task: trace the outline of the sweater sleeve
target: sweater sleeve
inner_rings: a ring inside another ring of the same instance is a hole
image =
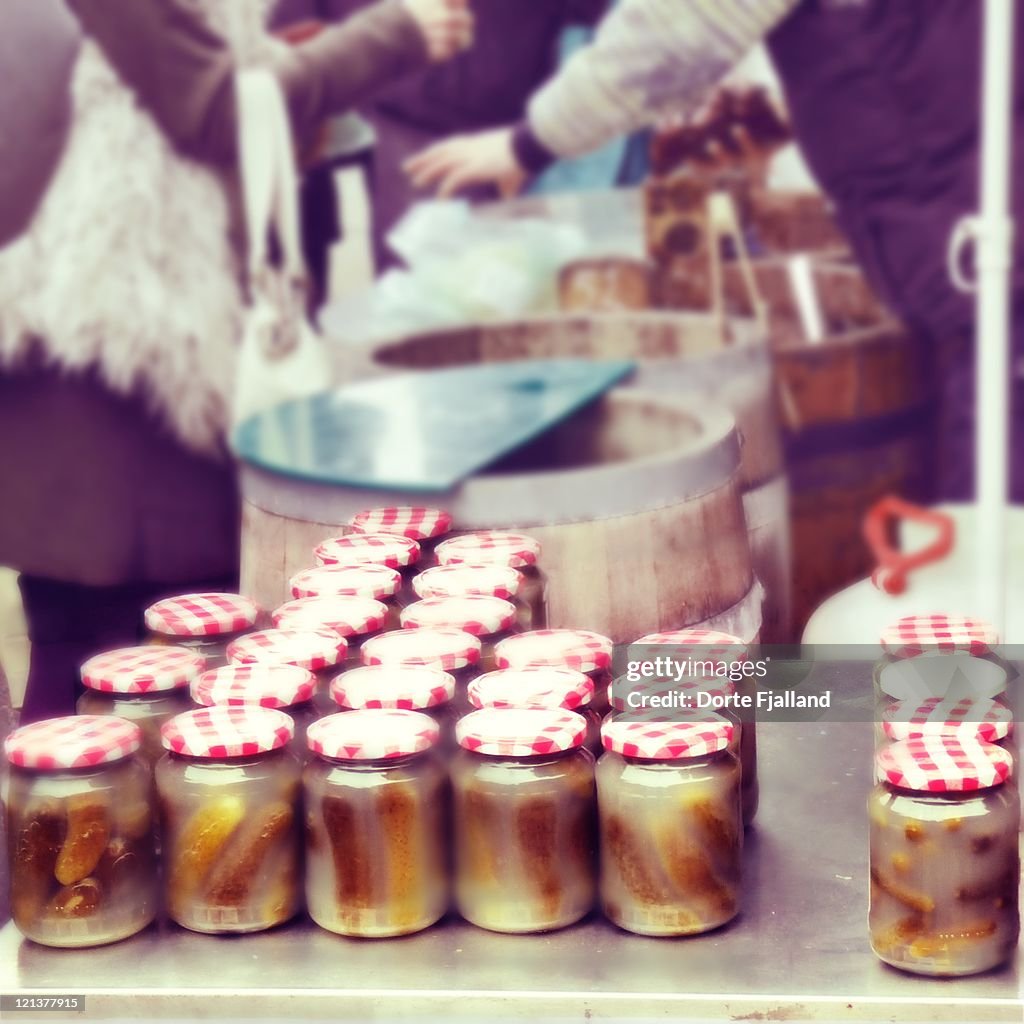
[[[194,157],[214,163],[231,163],[235,156],[237,117],[234,84],[235,63],[228,45],[206,23],[198,0],[67,0],[86,33],[98,43],[116,69],[178,148]],[[327,28],[311,40],[284,50],[275,58],[274,70],[282,84],[297,135],[306,140],[325,117],[344,111],[387,82],[428,62],[424,37],[399,0],[383,0],[342,23]]]
[[[575,55],[531,100],[528,113],[529,129],[537,144],[555,156],[568,158],[594,149],[621,135],[655,121],[662,115],[695,106],[705,94],[743,55],[797,5],[800,0],[622,0],[602,22],[593,44]]]

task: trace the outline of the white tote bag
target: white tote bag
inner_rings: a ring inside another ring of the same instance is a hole
[[[248,250],[246,273],[247,303],[238,358],[234,396],[233,419],[235,424],[286,401],[322,391],[330,386],[330,368],[324,344],[305,317],[305,269],[301,250],[298,204],[298,183],[290,124],[281,90],[272,72],[251,68],[236,75],[239,130],[239,150]],[[281,256],[276,266],[270,262],[269,239],[272,230]]]

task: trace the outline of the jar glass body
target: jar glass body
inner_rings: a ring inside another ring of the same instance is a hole
[[[886,963],[908,972],[939,976],[967,975],[991,969],[1006,961],[1016,949],[1019,931],[1019,794],[1011,783],[965,793],[913,792],[881,782],[867,799],[870,824],[870,886],[869,927],[872,950]]]
[[[584,917],[593,907],[596,888],[595,855],[596,849],[593,756],[582,747],[561,755],[504,759],[460,750],[451,764],[454,810],[456,901],[462,917],[481,928],[508,933],[540,932],[567,926]]]
[[[11,884],[11,910],[14,923],[27,938],[50,947],[81,947],[101,945],[121,940],[142,930],[155,918],[160,899],[154,836],[155,817],[150,766],[141,758],[134,756],[93,768],[55,772],[38,772],[11,766],[7,784],[6,801]]]
[[[137,694],[120,694],[88,689],[77,699],[76,712],[81,715],[115,716],[126,719],[139,726],[142,733],[142,743],[140,754],[152,769],[163,755],[164,751],[161,743],[160,728],[169,719],[194,707],[187,685],[168,690]]]
[[[213,933],[259,931],[289,920],[301,906],[301,831],[299,818],[300,764],[290,751],[279,750],[250,757],[211,759],[168,754],[156,766],[156,778],[162,814],[165,900],[168,915],[179,924],[194,931]]]
[[[701,933],[722,926],[736,916],[740,909],[743,835],[740,798],[740,765],[730,750],[694,759],[648,761],[605,752],[596,768],[601,834],[600,894],[604,914],[619,927],[640,934],[666,937]]]
[[[226,652],[228,646],[232,641],[256,631],[262,627],[258,624],[236,632],[199,636],[173,635],[152,631],[147,631],[145,643],[150,645],[183,647],[204,657],[206,670],[219,668],[229,664]]]
[[[306,829],[306,901],[311,918],[324,929],[340,934],[368,938],[403,935],[422,930],[439,920],[448,909],[449,887],[447,864],[448,806],[447,776],[440,762],[431,752],[396,760],[336,761],[314,756],[304,770]]]

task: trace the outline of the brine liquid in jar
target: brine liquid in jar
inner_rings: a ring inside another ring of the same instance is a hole
[[[175,646],[141,646],[107,651],[88,659],[81,668],[81,678],[86,689],[77,702],[77,713],[85,715],[108,715],[123,718],[138,725],[142,733],[141,757],[152,767],[163,754],[160,737],[161,725],[176,715],[192,708],[188,686],[205,668],[205,659],[195,651]]]
[[[459,721],[456,732],[461,748],[452,765],[454,815],[456,900],[459,913],[469,922],[492,931],[512,933],[542,932],[571,925],[591,911],[595,896],[595,857],[596,849],[593,756],[582,746],[586,725],[579,715],[560,710],[488,709],[472,712]]]
[[[448,793],[447,774],[433,751],[438,738],[438,724],[423,713],[399,710],[358,710],[321,719],[307,734],[312,757],[304,772],[306,820],[306,900],[310,915],[319,926],[339,934],[367,938],[404,935],[423,930],[441,918],[448,908],[449,884],[447,865]]]
[[[870,826],[870,890],[869,925],[871,948],[881,960],[903,971],[934,976],[970,975],[997,967],[1013,956],[1019,938],[1019,849],[1020,797],[1009,778],[1011,766],[1008,752],[967,735],[937,735],[896,742],[882,749],[875,758],[877,784],[867,801]]]
[[[4,742],[10,765],[5,797],[9,851],[12,918],[23,935],[40,944],[57,947],[86,947],[112,943],[138,933],[154,919],[160,902],[154,835],[154,813],[151,769],[137,754],[143,739],[138,725],[117,717],[81,715],[36,722],[16,730]]]
[[[163,726],[163,743],[168,752],[156,767],[156,780],[162,809],[165,904],[169,918],[188,929],[208,933],[243,933],[265,930],[291,919],[302,906],[302,862],[299,761],[287,748],[295,730],[291,719],[281,711],[251,706],[215,706],[184,713]]]
[[[188,648],[203,656],[208,668],[218,667],[227,663],[227,648],[231,642],[260,627],[261,610],[252,600],[239,594],[210,592],[181,595],[164,599],[148,607],[143,615],[148,634],[148,643],[174,645]]]
[[[620,928],[643,935],[676,936],[700,934],[726,924],[739,913],[742,899],[742,824],[739,763],[729,748],[733,725],[715,713],[694,713],[659,722],[617,718],[606,722],[601,733],[606,751],[597,764],[597,780],[601,835],[600,893],[604,914]]]

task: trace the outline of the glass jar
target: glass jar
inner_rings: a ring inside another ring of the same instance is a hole
[[[867,801],[870,824],[870,893],[869,924],[871,947],[878,957],[894,967],[914,973],[939,976],[969,975],[994,968],[1013,956],[1019,937],[1019,793],[1009,781],[1010,757],[1004,750],[966,737],[944,735],[896,742],[882,749],[875,758],[877,784]]]
[[[402,627],[409,629],[428,627],[449,627],[469,633],[479,638],[481,645],[479,668],[481,672],[493,671],[496,667],[495,649],[497,644],[520,632],[514,605],[500,598],[478,595],[460,597],[423,599],[408,606],[401,614]]]
[[[512,603],[516,609],[516,620],[522,630],[532,629],[532,610],[519,596],[524,576],[516,569],[507,565],[454,563],[447,565],[438,565],[422,572],[413,579],[412,586],[417,599],[475,596],[495,597]]]
[[[605,724],[601,733],[606,752],[599,760],[596,771],[601,835],[600,895],[605,916],[619,927],[637,934],[659,936],[693,935],[716,929],[734,918],[740,910],[743,836],[739,763],[729,749],[733,724],[712,713],[695,714],[670,721],[647,722],[618,718]]]
[[[572,711],[584,719],[586,730],[583,745],[596,757],[601,751],[601,717],[593,705],[593,681],[583,673],[567,669],[551,668],[501,669],[482,675],[470,683],[468,693],[469,704],[475,709],[492,708],[536,708]]]
[[[189,684],[203,671],[205,663],[203,656],[186,648],[142,646],[108,651],[88,659],[81,668],[81,678],[86,690],[77,702],[77,713],[84,715],[107,715],[126,719],[138,725],[142,734],[141,756],[152,767],[163,754],[159,728],[172,717],[190,709]]]
[[[586,725],[580,716],[566,711],[531,709],[489,709],[471,712],[457,723],[456,732],[461,749],[451,765],[454,809],[456,901],[461,916],[475,925],[497,932],[517,933],[540,932],[569,926],[591,911],[595,894],[595,806],[592,756],[582,745]]]
[[[402,583],[397,599],[401,606],[411,592],[411,580],[419,570],[421,554],[419,545],[415,540],[398,535],[354,533],[343,536],[327,539],[313,550],[318,565],[354,565],[367,563],[384,565],[400,572]]]
[[[749,645],[733,634],[701,628],[688,628],[648,634],[630,645],[629,661],[653,661],[665,659],[669,677],[688,680],[693,697],[692,708],[701,709],[706,698],[697,696],[702,688],[718,691],[716,711],[740,727],[738,741],[742,775],[743,819],[746,827],[754,821],[759,801],[756,718],[757,692],[749,656]]]
[[[363,643],[384,630],[388,617],[387,607],[381,602],[370,598],[336,596],[330,597],[297,599],[286,603],[274,611],[272,617],[276,628],[314,629],[330,629],[345,638],[347,645],[347,662],[355,666],[361,663],[360,653]]]
[[[306,819],[306,900],[310,915],[319,926],[339,934],[367,938],[405,935],[428,928],[446,913],[449,897],[447,862],[448,788],[446,772],[433,752],[438,736],[438,725],[424,714],[401,710],[356,710],[323,718],[310,731],[308,738],[312,757],[304,772]]]
[[[250,664],[245,665],[230,665],[205,672],[193,682],[190,689],[193,702],[200,707],[226,706],[241,707],[263,707],[282,711],[290,717],[294,725],[294,734],[290,745],[292,750],[301,760],[308,753],[305,738],[309,726],[322,716],[314,703],[318,682],[313,672],[293,665]]]
[[[398,595],[402,585],[402,578],[398,570],[372,563],[354,565],[325,565],[304,570],[291,578],[290,585],[292,597],[296,599],[327,597],[355,597],[368,598],[383,603],[388,611],[384,629],[395,629],[400,627]]]
[[[374,665],[347,670],[336,676],[331,685],[331,697],[338,709],[342,711],[383,709],[416,711],[427,715],[437,723],[441,738],[438,749],[448,752],[454,749],[454,729],[458,714],[454,704],[456,684],[453,676],[437,667],[404,665]]]
[[[315,706],[323,714],[334,710],[329,693],[331,679],[341,665],[346,662],[348,643],[339,633],[329,629],[291,628],[264,630],[242,638],[229,646],[227,654],[230,664],[271,664],[296,666],[313,672],[317,679],[317,690],[313,698]]]
[[[355,514],[349,521],[349,527],[354,533],[385,535],[394,535],[413,540],[418,544],[420,551],[418,565],[421,569],[437,564],[436,549],[452,528],[452,516],[447,512],[438,508],[403,506],[370,508]]]
[[[155,918],[159,900],[155,848],[151,773],[148,765],[136,755],[143,739],[139,726],[118,717],[82,715],[41,721],[18,729],[4,741],[10,765],[5,798],[9,847],[12,919],[24,936],[40,944],[58,947],[85,947],[112,943],[138,933]]]
[[[543,629],[521,634],[505,640],[496,647],[496,661],[499,669],[517,669],[533,667],[564,668],[582,672],[590,678],[594,685],[593,705],[600,716],[608,711],[608,693],[612,680],[611,670],[613,645],[609,638],[587,630],[559,629]]]
[[[425,627],[417,629],[403,629],[380,635],[367,642],[361,651],[365,665],[406,666],[425,666],[439,669],[453,676],[456,685],[454,701],[456,712],[460,714],[468,707],[466,696],[469,684],[479,673],[481,646],[479,638],[457,629],[446,627]]]
[[[529,614],[522,617],[521,624],[524,629],[544,629],[547,623],[547,604],[546,600],[547,580],[540,568],[541,544],[533,538],[522,534],[504,531],[484,530],[455,536],[439,545],[436,553],[439,564],[501,565],[517,569],[522,577],[519,593],[524,608],[529,609]]]
[[[227,663],[226,649],[231,642],[257,628],[261,615],[260,610],[254,602],[240,594],[220,593],[200,593],[172,597],[157,602],[146,609],[144,616],[149,643],[182,646],[201,654],[211,669]]]
[[[294,722],[281,711],[249,706],[214,706],[185,713],[165,724],[162,735],[167,754],[156,766],[156,779],[162,810],[165,904],[169,917],[184,928],[203,933],[243,933],[264,930],[289,920],[301,907],[300,767],[297,758],[286,748],[293,736]]]

